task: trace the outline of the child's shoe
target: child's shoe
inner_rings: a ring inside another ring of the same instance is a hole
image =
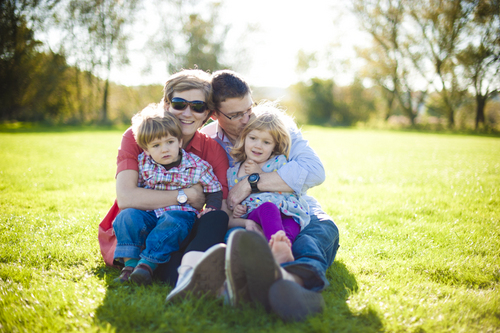
[[[129,281],[129,278],[134,269],[135,268],[130,266],[126,266],[122,269],[121,273],[118,278],[114,279],[114,282],[120,283],[124,283]]]
[[[146,264],[142,263],[139,263],[130,275],[130,280],[140,285],[148,285],[152,283],[153,269],[152,271],[151,267]]]

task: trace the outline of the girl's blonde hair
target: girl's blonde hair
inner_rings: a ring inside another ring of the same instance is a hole
[[[246,160],[247,156],[245,152],[245,138],[252,130],[268,131],[272,137],[276,145],[271,155],[284,155],[288,157],[291,145],[291,139],[288,128],[293,122],[292,118],[285,114],[284,110],[277,105],[279,104],[272,102],[265,102],[253,108],[253,115],[243,130],[230,153],[236,163]]]
[[[182,129],[180,121],[171,113],[165,113],[162,107],[157,104],[151,104],[132,117],[132,130],[137,143],[142,149],[146,150],[149,143],[156,139],[160,139],[169,135],[175,137],[180,141],[182,138]]]

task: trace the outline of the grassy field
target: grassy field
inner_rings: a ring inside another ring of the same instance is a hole
[[[311,191],[336,222],[340,230],[341,244],[335,263],[327,272],[331,285],[323,293],[328,307],[325,312],[302,323],[285,324],[277,316],[267,314],[260,308],[245,307],[234,309],[215,299],[191,299],[176,305],[163,303],[170,287],[158,284],[149,287],[113,286],[112,281],[118,274],[117,270],[106,267],[101,259],[97,239],[97,226],[114,199],[115,158],[123,130],[69,130],[53,132],[0,132],[0,332],[132,332],[479,332],[500,332],[500,139],[472,136],[330,129],[306,126],[305,135],[320,156],[327,171],[327,182]]]

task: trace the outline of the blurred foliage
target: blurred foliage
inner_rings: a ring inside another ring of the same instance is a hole
[[[473,128],[489,131],[500,131],[500,9],[498,0],[463,0],[459,1],[413,0],[353,0],[351,8],[358,17],[363,29],[371,35],[373,42],[370,47],[358,50],[358,57],[365,63],[349,86],[339,86],[327,76],[308,79],[305,75],[321,61],[317,54],[298,51],[296,71],[304,80],[289,87],[288,92],[276,88],[254,87],[255,98],[281,99],[299,123],[339,126],[407,127],[441,129],[452,127],[458,129]],[[120,86],[109,81],[109,70],[128,62],[128,42],[132,33],[131,24],[141,17],[140,12],[147,5],[145,1],[93,0],[5,0],[0,2],[0,122],[27,121],[61,124],[89,124],[104,123],[129,124],[132,115],[151,103],[160,101],[163,92],[160,85],[130,87]],[[158,29],[152,36],[144,36],[147,46],[143,52],[164,60],[170,74],[184,68],[199,68],[210,72],[228,67],[225,46],[229,26],[224,25],[218,17],[224,2],[215,0],[152,0],[147,4],[154,7],[156,16],[163,17],[168,13],[168,19],[160,20]],[[58,30],[60,44],[48,46],[40,42],[39,33],[47,33],[47,27]]]
[[[352,10],[357,16],[364,30],[370,34],[373,40],[371,47],[358,50],[358,55],[365,60],[365,67],[360,74],[383,90],[382,95],[386,101],[385,106],[388,120],[399,108],[414,127],[422,118],[431,115],[446,119],[447,126],[451,128],[457,126],[456,115],[470,109],[470,96],[475,99],[475,121],[474,127],[495,127],[499,124],[488,122],[493,118],[485,116],[488,102],[492,102],[500,89],[500,2],[496,0],[463,0],[459,1],[413,0],[354,0]],[[425,113],[426,108],[430,114]]]
[[[298,122],[318,125],[341,126],[352,126],[359,122],[366,122],[375,113],[376,95],[373,89],[365,89],[360,79],[356,78],[350,86],[340,87],[336,86],[331,78],[327,80],[317,78],[313,78],[308,83],[300,82],[290,87],[291,100],[287,104],[289,110],[297,118]]]
[[[229,27],[221,23],[219,19],[219,13],[223,5],[222,1],[175,0],[170,1],[156,0],[155,5],[160,12],[169,13],[169,17],[176,17],[170,20],[161,20],[159,30],[150,38],[149,42],[155,54],[160,56],[166,60],[168,71],[174,73],[182,69],[189,69],[196,68],[212,72],[222,69],[231,68],[227,64],[223,64],[221,60],[225,51],[224,46]]]

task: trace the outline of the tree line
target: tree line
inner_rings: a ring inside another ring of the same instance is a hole
[[[464,118],[470,118],[475,128],[492,128],[500,124],[500,8],[498,0],[353,0],[350,9],[357,17],[362,27],[372,38],[371,46],[356,50],[364,64],[348,86],[337,86],[334,79],[314,78],[289,86],[290,98],[285,102],[302,123],[338,126],[350,126],[357,123],[404,121],[410,126],[416,126],[426,120],[454,129]],[[0,121],[44,121],[81,124],[95,123],[128,122],[132,114],[161,97],[161,86],[125,87],[110,82],[110,71],[129,62],[128,44],[133,27],[148,3],[138,0],[3,0],[0,5]],[[168,1],[152,0],[155,11],[162,18],[155,34],[149,36],[144,53],[164,59],[170,74],[182,68],[198,68],[211,71],[232,67],[220,59],[225,59],[225,40],[229,28],[219,20],[220,2],[205,2],[206,6],[201,9],[192,1],[172,0]],[[298,52],[297,68],[307,68],[315,56]],[[37,36],[57,33],[57,43],[49,46],[41,42]]]
[[[469,0],[453,1],[431,0],[354,0],[353,5],[353,12],[358,16],[364,30],[372,36],[373,42],[371,47],[359,50],[359,54],[367,63],[361,75],[369,79],[382,89],[388,116],[397,108],[414,124],[422,106],[432,113],[446,117],[448,127],[454,127],[456,123],[456,112],[472,97],[475,101],[475,128],[485,124],[485,109],[488,101],[497,96],[500,88],[500,6],[499,0]]]
[[[162,86],[125,87],[110,82],[111,69],[127,64],[129,60],[128,44],[135,21],[144,9],[145,2],[135,0],[1,0],[0,8],[0,121],[45,121],[55,123],[87,124],[92,123],[108,124],[112,122],[129,122],[130,116],[151,102],[158,102],[162,95]],[[201,69],[215,70],[225,68],[220,62],[226,30],[217,23],[218,3],[211,3],[208,10],[203,10],[204,16],[192,9],[190,1],[175,0],[171,1],[152,0],[156,14],[169,13],[170,19],[163,19],[155,34],[150,36],[144,53],[150,52],[166,60],[170,72],[197,66]],[[51,34],[57,34],[55,45],[45,45],[36,36]]]

